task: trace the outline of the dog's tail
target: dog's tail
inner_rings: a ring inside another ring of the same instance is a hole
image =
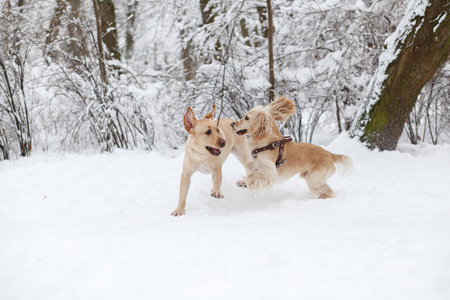
[[[333,154],[332,152],[332,157],[334,162],[338,167],[342,176],[346,176],[350,174],[353,170],[353,164],[352,160],[349,156],[337,154]]]

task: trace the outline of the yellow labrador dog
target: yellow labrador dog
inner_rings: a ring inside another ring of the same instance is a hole
[[[231,126],[232,120],[228,119],[222,119],[218,122],[213,120],[213,114],[217,106],[213,105],[213,109],[203,119],[197,120],[190,106],[184,116],[184,125],[186,130],[189,134],[185,149],[185,154],[180,184],[179,200],[177,208],[172,213],[173,216],[179,216],[185,214],[186,199],[191,181],[191,176],[198,171],[207,174],[212,174],[213,187],[210,193],[212,197],[220,198],[224,197],[221,191],[222,175],[222,166],[230,153],[233,153],[244,166],[248,175],[252,161],[246,138],[238,136],[233,132]]]
[[[247,177],[237,183],[241,187],[246,187],[250,189],[262,189],[270,186],[277,181],[287,180],[298,173],[306,181],[311,192],[323,199],[333,197],[334,191],[327,185],[326,181],[336,170],[335,164],[341,165],[343,175],[352,171],[352,160],[346,155],[334,154],[318,146],[308,143],[294,142],[288,137],[283,137],[278,128],[276,121],[287,121],[290,116],[295,113],[295,104],[283,95],[266,106],[258,106],[249,111],[241,120],[231,123],[232,128],[239,136],[248,135],[252,156],[257,162],[256,167]]]

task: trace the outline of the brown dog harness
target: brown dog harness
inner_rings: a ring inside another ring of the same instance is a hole
[[[287,161],[285,160],[287,159],[281,160],[284,152],[284,144],[292,141],[292,137],[285,137],[281,140],[279,140],[272,143],[271,144],[264,147],[254,149],[251,153],[252,157],[256,158],[258,153],[268,150],[273,150],[279,147],[279,153],[276,163],[275,161],[276,167],[277,168],[278,168]]]

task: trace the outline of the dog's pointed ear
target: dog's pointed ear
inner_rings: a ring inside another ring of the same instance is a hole
[[[212,106],[212,111],[211,111],[204,116],[204,118],[208,118],[212,119],[215,111],[216,110],[216,106],[214,103]]]
[[[184,116],[184,125],[187,132],[190,132],[195,126],[197,122],[197,120],[191,108],[189,106]]]
[[[270,114],[265,111],[261,111],[256,117],[256,118],[252,124],[251,130],[252,134],[252,138],[254,141],[258,141],[263,139],[272,132],[272,120]]]
[[[285,96],[281,96],[277,98],[272,102],[267,105],[271,115],[273,116],[276,121],[280,121],[284,122],[288,120],[290,116],[296,112],[295,105],[293,101],[289,99]]]

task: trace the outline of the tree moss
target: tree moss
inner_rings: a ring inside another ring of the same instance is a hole
[[[448,58],[450,51],[450,13],[447,13],[445,19],[437,26],[438,21],[448,9],[448,4],[447,0],[431,1],[425,12],[425,16],[415,18],[413,27],[403,43],[396,46],[400,51],[396,59],[391,62],[386,70],[387,77],[384,81],[382,90],[375,103],[363,117],[368,119],[364,122],[359,122],[363,129],[363,133],[360,138],[371,148],[378,148],[382,150],[394,150],[401,135],[405,123],[415,104],[418,95],[423,87],[436,71]]]

